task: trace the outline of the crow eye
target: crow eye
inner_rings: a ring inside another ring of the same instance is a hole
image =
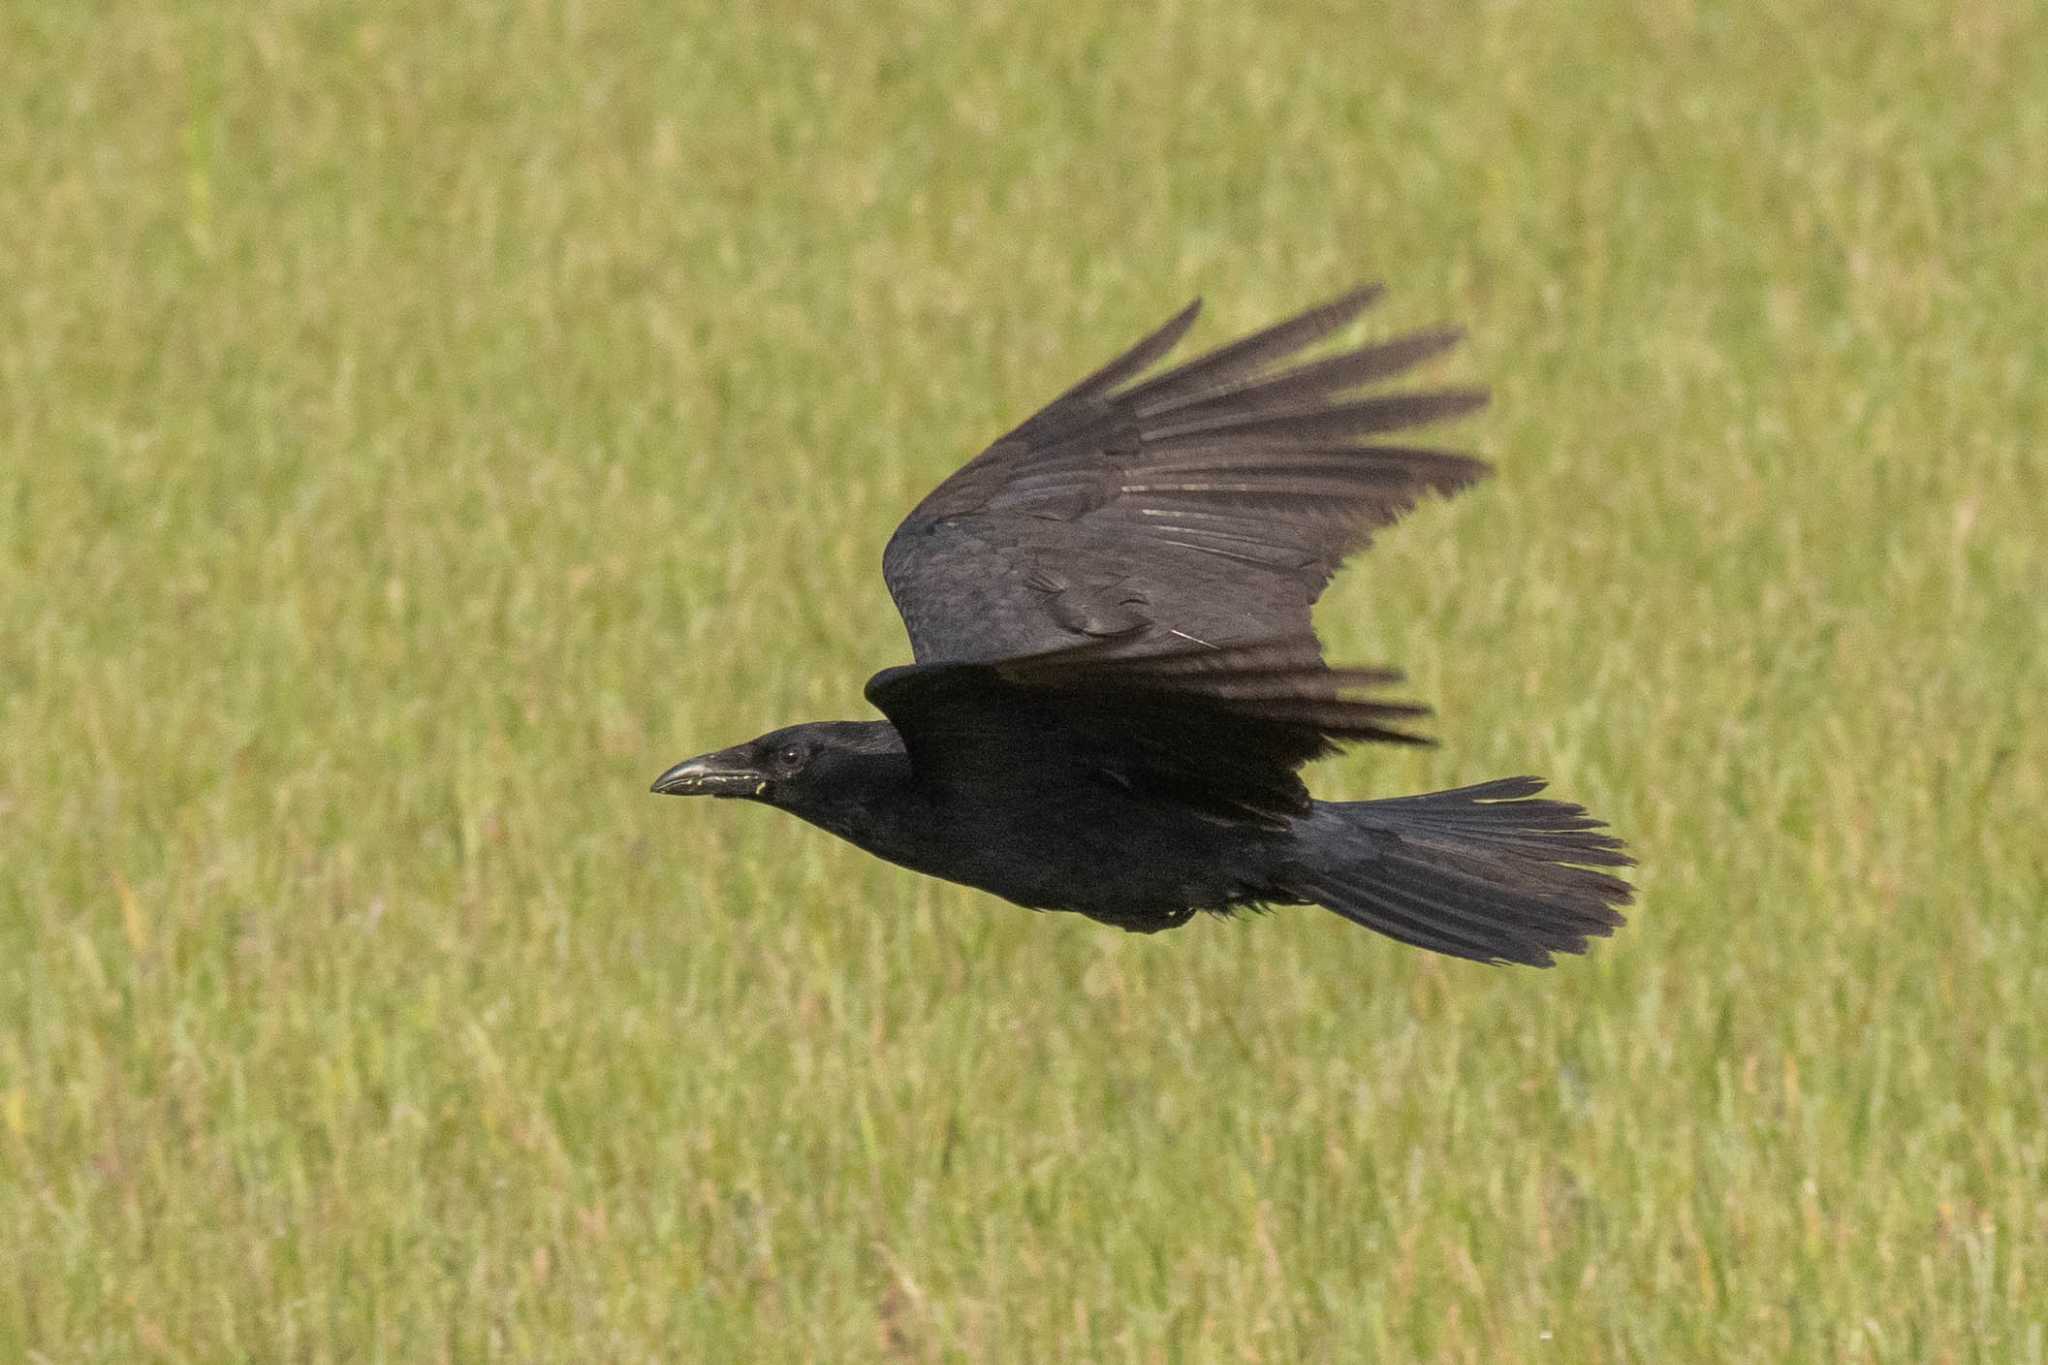
[[[806,755],[802,747],[793,744],[784,746],[775,753],[774,762],[777,768],[784,773],[793,773],[803,766]]]

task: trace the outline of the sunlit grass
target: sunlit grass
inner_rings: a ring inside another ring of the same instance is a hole
[[[560,5],[83,6],[31,0],[0,19],[0,1357],[47,1359],[2043,1360],[2048,1330],[2048,849],[2042,724],[2048,237],[2048,27],[2021,6],[1540,9],[1407,6],[1366,19],[1208,4],[987,11]],[[907,656],[877,565],[894,519],[958,460],[1198,291],[1211,341],[1364,277],[1395,286],[1374,328],[1463,320],[1474,340],[1443,372],[1493,384],[1496,405],[1460,433],[1501,476],[1390,534],[1333,592],[1320,619],[1341,658],[1404,665],[1446,743],[1425,755],[1353,754],[1317,771],[1325,792],[1366,796],[1534,770],[1612,819],[1643,857],[1637,920],[1592,957],[1546,973],[1490,971],[1407,952],[1311,910],[1139,939],[908,876],[765,810],[653,800],[645,783],[673,758],[795,719],[861,714],[865,675]]]

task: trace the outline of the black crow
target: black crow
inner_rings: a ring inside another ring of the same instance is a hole
[[[675,765],[653,784],[655,793],[741,797],[781,808],[892,862],[1039,909],[1075,911],[1131,931],[1156,932],[1209,912],[1312,902],[1400,941],[1461,958],[1543,965],[1622,924],[1629,884],[1597,869],[1629,865],[1622,844],[1577,805],[1535,798],[1544,782],[1527,776],[1399,799],[1333,803],[1312,799],[1297,770],[1346,741],[1425,743],[1407,727],[1428,708],[1364,696],[1397,674],[1326,666],[1310,620],[1311,607],[1344,558],[1430,493],[1450,494],[1490,472],[1479,459],[1382,438],[1478,408],[1484,391],[1463,388],[1357,395],[1456,344],[1456,330],[1429,330],[1303,362],[1297,353],[1350,324],[1380,292],[1369,286],[1148,379],[1196,319],[1198,301],[985,450],[922,500],[887,543],[882,567],[917,661],[873,676],[865,695],[887,720],[802,724]]]

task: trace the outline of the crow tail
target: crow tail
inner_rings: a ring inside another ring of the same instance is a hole
[[[1550,966],[1555,952],[1584,953],[1590,937],[1606,937],[1625,920],[1617,908],[1633,898],[1629,883],[1595,869],[1632,866],[1623,844],[1578,805],[1535,798],[1545,785],[1541,778],[1517,777],[1436,793],[1367,802],[1316,803],[1312,815],[1296,827],[1300,837],[1288,891],[1399,941],[1448,955],[1480,961]]]

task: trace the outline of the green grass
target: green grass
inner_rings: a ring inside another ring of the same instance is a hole
[[[2048,361],[2048,14],[2023,4],[1471,6],[1067,6],[1052,10],[561,3],[217,6],[22,0],[0,14],[0,1358],[46,1360],[2032,1361],[2048,1358],[2048,755],[2044,750]],[[1427,755],[1356,752],[1317,771],[1325,793],[1369,796],[1534,770],[1612,819],[1642,855],[1640,914],[1617,939],[1549,974],[1476,968],[1400,949],[1311,909],[1139,939],[903,874],[768,811],[651,799],[645,783],[671,760],[793,719],[859,715],[865,675],[907,656],[877,565],[900,512],[977,446],[1199,290],[1211,341],[1368,275],[1396,286],[1374,328],[1462,319],[1474,341],[1443,373],[1493,383],[1496,405],[1461,433],[1501,477],[1389,534],[1328,598],[1319,619],[1342,659],[1405,665],[1446,743]]]

